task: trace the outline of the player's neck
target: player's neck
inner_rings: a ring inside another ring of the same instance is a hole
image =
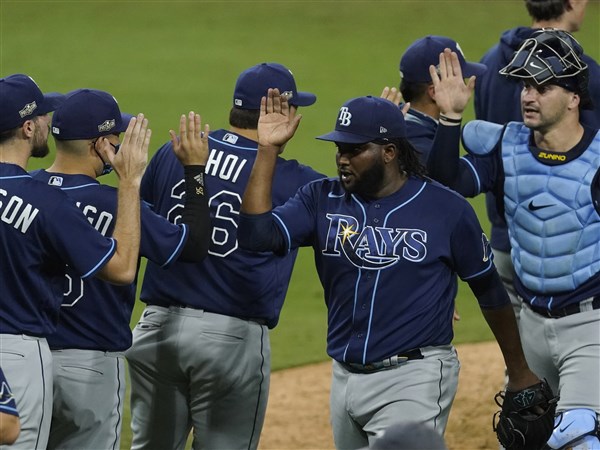
[[[410,108],[428,116],[434,119],[434,120],[438,120],[439,118],[440,111],[437,105],[433,102],[418,101],[416,102],[411,102],[411,106]]]
[[[545,28],[553,28],[570,32],[570,33],[574,32],[578,30],[572,22],[568,20],[568,16],[564,13],[560,18],[556,19],[535,21],[532,25],[532,28],[538,29]]]
[[[584,132],[584,128],[578,121],[574,122],[571,120],[566,120],[560,124],[546,131],[534,131],[534,139],[537,147],[541,149],[555,152],[566,153],[578,144],[582,139]]]
[[[233,132],[246,138],[256,142],[258,141],[258,134],[256,129],[244,129],[231,126],[230,125],[229,131]]]
[[[31,153],[31,149],[30,149],[24,144],[18,145],[20,144],[16,142],[12,142],[8,144],[0,145],[0,162],[5,163],[14,164],[19,166],[26,171],[27,164]]]
[[[92,163],[88,158],[76,157],[62,153],[64,152],[57,151],[56,157],[52,165],[46,169],[47,172],[77,175],[79,174],[88,176],[95,179],[97,175]]]

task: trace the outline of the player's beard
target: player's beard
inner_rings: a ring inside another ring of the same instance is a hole
[[[48,135],[44,136],[38,120],[34,133],[32,144],[31,156],[35,158],[42,158],[48,155],[49,151],[48,141],[47,143]]]
[[[380,191],[384,182],[384,171],[385,167],[383,161],[377,158],[370,167],[362,172],[359,176],[354,175],[354,182],[346,183],[340,179],[343,187],[349,193],[356,193],[363,196],[369,197],[373,196]]]

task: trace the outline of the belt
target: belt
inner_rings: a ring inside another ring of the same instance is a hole
[[[549,318],[560,318],[575,314],[582,312],[600,309],[600,295],[595,297],[586,299],[576,304],[569,305],[563,308],[551,310],[526,303],[531,310],[540,315]]]
[[[424,359],[424,357],[420,350],[421,349],[414,349],[385,359],[381,361],[365,364],[340,362],[341,365],[351,372],[356,373],[371,373],[394,368],[410,360]]]
[[[149,305],[163,307],[168,309],[172,308],[177,309],[185,309],[199,313],[203,313],[216,314],[229,317],[234,317],[241,320],[254,322],[260,325],[267,325],[268,322],[267,319],[262,318],[233,316],[231,315],[220,313],[213,313],[204,309],[186,305],[184,304],[168,304],[164,305],[159,303],[146,303]]]

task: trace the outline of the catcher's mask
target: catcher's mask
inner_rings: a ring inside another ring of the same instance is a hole
[[[583,51],[582,47],[572,35],[565,31],[553,29],[543,29],[534,33],[533,37],[526,39],[515,53],[508,65],[499,71],[501,75],[533,83],[537,85],[554,84],[576,93],[580,96],[580,107],[584,109],[594,109],[588,91],[588,66],[581,58]]]

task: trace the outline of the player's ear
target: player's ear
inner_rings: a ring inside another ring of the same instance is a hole
[[[33,137],[35,130],[36,125],[35,121],[30,119],[31,120],[27,120],[22,124],[20,129],[24,136],[24,137],[29,138]]]
[[[571,98],[568,105],[568,109],[571,110],[578,109],[580,104],[581,99],[579,95],[579,94],[573,92],[569,94],[571,94]]]
[[[391,143],[387,143],[389,144],[384,145],[382,151],[383,149],[383,158],[385,163],[387,164],[393,161],[398,158],[398,151],[399,151],[395,144]]]

